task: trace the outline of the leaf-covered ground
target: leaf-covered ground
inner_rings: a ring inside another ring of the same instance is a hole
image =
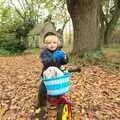
[[[76,73],[72,74],[71,80],[72,84],[70,95],[71,98],[74,103],[73,109],[72,112],[72,120],[120,120],[120,72],[118,71],[106,70],[99,66],[85,66],[87,67],[82,67],[82,72],[80,73]],[[5,57],[0,57],[0,120],[34,120],[33,115],[34,117],[34,103],[35,103],[38,90],[37,85],[42,65],[40,64],[38,56],[34,55],[25,55],[27,56]],[[55,120],[54,115],[55,110],[49,110],[49,120]]]

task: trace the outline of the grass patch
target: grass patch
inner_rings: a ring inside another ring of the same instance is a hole
[[[32,49],[27,49],[23,52],[19,52],[15,53],[17,52],[12,52],[4,49],[0,49],[0,56],[10,56],[19,55],[23,55],[34,54],[32,55],[37,54],[39,55],[40,53],[40,49],[38,48],[34,48]]]
[[[102,48],[102,51],[107,61],[113,62],[117,63],[120,62],[120,45],[116,47],[112,47]]]
[[[5,50],[6,49],[0,49],[0,56],[11,56],[22,55],[22,52],[20,51],[17,52]]]
[[[114,62],[108,61],[104,63],[104,67],[108,69],[115,69],[120,70],[120,61],[116,62],[118,61]]]
[[[30,49],[26,49],[23,53],[24,54],[40,54],[40,50],[42,49],[39,48],[28,48]]]
[[[82,57],[79,57],[75,55],[70,56],[70,62],[75,65],[81,64],[86,65],[101,65],[105,67],[106,68],[115,69],[113,68],[120,70],[120,45],[116,45],[118,46],[112,46],[114,47],[108,46],[109,47],[104,47],[100,50],[93,51],[85,53]]]
[[[114,44],[107,47],[103,48],[102,47],[102,51],[105,57],[105,61],[106,60],[104,64],[105,66],[106,67],[112,69],[112,68],[119,69],[120,71],[120,45],[119,44],[115,45],[117,44]]]
[[[70,56],[70,60],[73,64],[77,65],[75,64],[86,64],[84,65],[89,64],[94,65],[100,63],[100,62],[104,62],[105,58],[104,60],[104,56],[102,52],[103,51],[97,50],[95,51],[86,52],[83,56],[77,57],[79,56],[75,55]]]
[[[0,49],[0,56],[8,56],[13,54],[9,51],[2,49]]]

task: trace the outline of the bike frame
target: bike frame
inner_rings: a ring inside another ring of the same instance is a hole
[[[48,96],[47,98],[49,103],[56,106],[60,104],[61,103],[68,103],[69,104],[70,103],[70,99],[69,99],[68,95],[64,94],[63,95],[52,97],[53,96]]]

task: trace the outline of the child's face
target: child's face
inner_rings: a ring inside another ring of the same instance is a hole
[[[56,50],[58,46],[59,42],[59,41],[58,37],[53,35],[50,35],[46,37],[45,40],[45,44],[46,48],[47,48],[52,51]]]

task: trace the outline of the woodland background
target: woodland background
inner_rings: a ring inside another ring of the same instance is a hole
[[[38,86],[37,86],[41,71],[42,65],[39,59],[39,54],[42,48],[42,39],[37,39],[41,42],[38,42],[36,38],[41,35],[40,33],[43,33],[43,28],[46,23],[52,23],[52,27],[59,36],[63,44],[63,50],[68,54],[70,59],[69,64],[65,67],[69,68],[73,67],[80,66],[82,71],[79,73],[72,74],[71,80],[72,84],[71,92],[70,96],[75,104],[73,110],[73,120],[119,120],[120,118],[120,49],[120,0],[65,0],[33,0],[0,0],[0,120],[26,120],[35,119],[34,112],[34,107],[38,90]],[[55,110],[50,110],[49,119],[54,120],[55,118]],[[30,35],[29,33],[39,25],[40,27],[38,35],[33,31],[34,34]],[[29,46],[30,36],[33,38],[31,44],[35,44],[31,47]],[[39,43],[41,47],[37,44]]]

